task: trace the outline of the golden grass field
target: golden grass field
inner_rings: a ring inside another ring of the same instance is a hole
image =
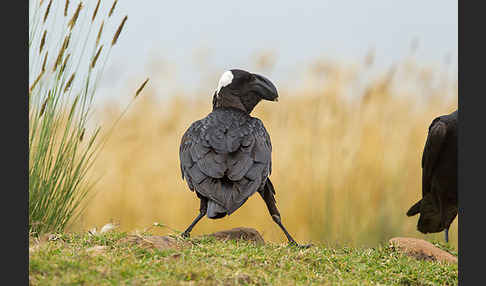
[[[457,81],[439,81],[437,85],[432,79],[441,74],[433,69],[426,69],[406,61],[379,76],[368,79],[359,77],[364,67],[349,67],[314,65],[301,88],[291,90],[279,87],[279,103],[263,102],[258,105],[252,115],[262,119],[272,139],[273,151],[273,171],[271,177],[276,189],[276,199],[284,224],[298,242],[322,242],[334,245],[374,246],[395,236],[408,236],[443,240],[443,233],[424,235],[416,230],[417,216],[411,218],[404,215],[409,207],[421,197],[421,158],[429,124],[436,116],[448,113],[457,108]],[[171,228],[182,232],[198,213],[199,200],[182,179],[179,164],[179,150],[180,138],[192,122],[203,117],[211,111],[212,88],[204,94],[180,94],[162,100],[149,84],[146,89],[116,127],[92,171],[93,178],[100,178],[94,189],[95,193],[80,221],[72,229],[87,229],[113,221],[120,223],[121,229],[129,231],[146,229],[156,221],[170,228],[158,228],[157,233],[172,233]],[[285,236],[271,218],[262,199],[256,193],[234,214],[219,220],[204,219],[193,229],[192,236],[238,226],[255,227],[268,241],[286,242]],[[101,123],[112,122],[122,110],[116,102],[110,102],[100,110]],[[450,230],[450,242],[457,248],[457,217]],[[217,74],[213,80],[215,86],[218,79]]]

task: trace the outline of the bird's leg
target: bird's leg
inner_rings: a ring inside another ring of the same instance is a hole
[[[206,215],[207,209],[207,199],[203,197],[201,197],[200,204],[200,212],[199,214],[189,226],[181,235],[184,238],[188,238],[190,237],[190,233],[195,225]]]
[[[266,189],[263,191],[263,195],[260,191],[259,193],[262,197],[266,204],[269,212],[272,218],[276,224],[278,224],[286,236],[289,242],[290,247],[291,246],[296,246],[300,248],[308,248],[312,245],[299,245],[292,237],[283,225],[281,221],[280,213],[279,212],[276,206],[275,201],[273,195],[269,189],[265,188]]]
[[[448,243],[449,241],[449,235],[448,237],[449,228],[446,228],[444,231],[445,238],[445,242]]]

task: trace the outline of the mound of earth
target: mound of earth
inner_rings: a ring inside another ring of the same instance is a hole
[[[427,241],[421,239],[405,237],[396,237],[389,240],[390,246],[395,248],[402,253],[409,256],[419,259],[437,261],[445,262],[450,263],[457,263],[458,260],[457,257],[435,246],[431,243]]]
[[[151,236],[129,235],[121,240],[120,243],[133,243],[141,245],[143,247],[152,248],[156,248],[160,250],[167,249],[180,249],[192,244],[190,242],[179,237],[171,236]],[[239,227],[228,230],[225,230],[206,235],[200,236],[198,237],[211,236],[219,240],[238,240],[249,241],[261,245],[266,244],[258,231],[252,228]]]
[[[259,245],[261,245],[265,244],[263,237],[262,237],[258,231],[252,228],[240,227],[236,228],[235,228],[228,230],[221,231],[208,235],[217,238],[215,239],[224,240],[241,240],[253,242]]]

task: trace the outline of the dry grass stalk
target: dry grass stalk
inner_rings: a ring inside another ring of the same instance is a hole
[[[70,77],[65,87],[63,92],[65,93],[71,86],[72,83],[75,77],[75,73],[73,73]]]
[[[96,42],[96,47],[97,45],[98,47],[99,43],[103,29],[104,25],[104,20],[103,20],[100,27],[97,37]]]
[[[60,64],[64,54],[69,44],[70,39],[71,35],[70,33],[69,36],[68,34],[64,40],[63,44],[61,47],[59,52],[55,63],[53,67],[53,71],[55,71],[58,65]]]
[[[92,61],[91,66],[91,68],[94,68],[96,64],[98,58],[103,48],[103,44],[98,50],[95,56]]]
[[[65,4],[64,13],[65,18],[67,15],[69,4],[69,0],[66,0]]]
[[[125,16],[122,21],[115,34],[111,44],[113,46],[115,45],[121,32],[126,21],[128,17],[129,16]]]
[[[93,13],[92,19],[92,23],[93,22],[97,14],[101,0],[98,0],[96,7]]]
[[[67,54],[66,58],[65,58],[63,63],[61,67],[61,71],[60,71],[61,73],[64,72],[66,66],[71,54],[69,54],[71,53]]]
[[[45,23],[50,11],[51,3],[52,5],[52,0],[50,0],[47,7],[43,20],[43,23]]]
[[[35,81],[33,83],[29,89],[29,93],[33,92],[32,91],[40,80],[44,73],[44,71],[41,71],[41,72],[37,77]]]
[[[39,53],[40,55],[42,51],[45,44],[46,36],[47,31],[45,29],[41,40],[39,51]]]
[[[48,101],[50,97],[48,96],[44,101],[41,107],[41,108],[39,116],[40,118],[43,115]]]
[[[115,0],[109,12],[109,13],[108,17],[112,17],[110,16],[112,15],[116,5],[118,1],[119,0]]]
[[[47,59],[48,55],[48,51],[47,50],[43,61],[42,68],[42,72],[44,72],[46,67]]]
[[[70,29],[71,30],[72,30],[79,16],[79,14],[83,6],[82,2],[79,2],[79,3],[75,12],[73,16],[70,20],[68,26]]]
[[[85,128],[83,128],[81,134],[79,138],[79,140],[81,143],[84,137],[85,132]]]
[[[147,83],[149,80],[149,78],[147,78],[137,90],[135,94],[135,98],[139,95],[144,88]]]

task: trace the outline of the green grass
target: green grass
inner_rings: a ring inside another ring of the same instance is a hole
[[[318,245],[306,250],[270,243],[260,246],[245,242],[228,241],[224,242],[209,238],[190,240],[192,246],[177,250],[159,250],[119,241],[128,234],[116,231],[97,236],[86,234],[62,234],[47,242],[36,244],[31,237],[29,256],[29,277],[32,285],[216,285],[457,285],[458,265],[427,261],[421,261],[399,254],[387,246],[380,246],[376,248],[331,248],[325,245]],[[105,246],[105,249],[98,253],[87,250],[95,246]]]

